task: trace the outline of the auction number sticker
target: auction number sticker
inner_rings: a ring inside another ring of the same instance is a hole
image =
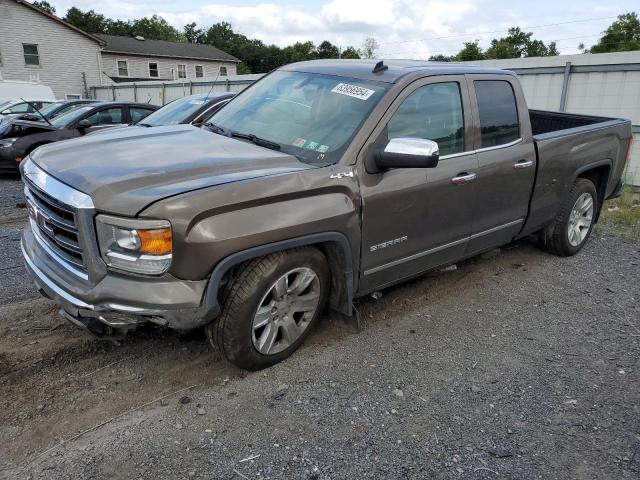
[[[376,92],[373,90],[358,86],[344,83],[340,83],[334,87],[331,92],[349,96],[362,100],[366,100],[372,96]]]

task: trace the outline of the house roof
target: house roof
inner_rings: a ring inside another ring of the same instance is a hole
[[[13,0],[17,3],[26,7],[30,8],[35,11],[77,32],[78,33],[95,41],[102,45],[106,42],[100,39],[96,36],[86,32],[74,26],[60,18],[55,15],[45,11],[33,5],[29,2],[24,0]]]
[[[139,40],[133,37],[119,36],[100,34],[94,35],[107,43],[102,52],[159,57],[183,58],[188,59],[215,61],[224,61],[237,63],[241,62],[237,58],[213,46],[197,44],[172,42],[159,40]]]

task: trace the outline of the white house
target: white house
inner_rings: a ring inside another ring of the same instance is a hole
[[[210,45],[201,45],[97,34],[89,34],[69,24],[58,17],[42,10],[23,0],[0,0],[0,78],[7,80],[37,81],[50,86],[58,99],[86,98],[90,95],[91,87],[109,85],[114,83],[151,80],[173,80],[231,76],[237,73],[238,59]]]
[[[212,46],[187,43],[180,43],[156,40],[150,40],[139,37],[128,37],[96,34],[105,44],[101,52],[102,71],[106,77],[105,82],[134,82],[149,80],[174,80],[236,75],[237,65],[240,61],[236,58]]]
[[[38,81],[51,87],[57,98],[68,99],[87,97],[91,86],[100,85],[100,51],[103,45],[101,40],[24,1],[16,0],[0,0],[0,76],[6,80]]]

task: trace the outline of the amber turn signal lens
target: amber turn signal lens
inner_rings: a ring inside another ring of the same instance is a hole
[[[172,233],[170,228],[163,228],[165,229],[142,230],[137,231],[140,241],[140,247],[139,249],[140,253],[158,255],[170,254],[172,251]]]

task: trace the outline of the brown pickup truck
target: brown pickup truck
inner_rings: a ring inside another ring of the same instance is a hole
[[[30,216],[22,241],[25,263],[41,293],[55,300],[66,319],[98,336],[115,336],[146,321],[180,330],[205,327],[211,341],[232,362],[246,369],[260,369],[284,359],[299,347],[326,307],[350,316],[355,298],[534,233],[549,251],[567,257],[583,248],[606,199],[617,195],[631,139],[631,124],[626,120],[528,110],[517,76],[508,71],[408,61],[339,61],[297,62],[274,71],[238,95],[203,128],[179,126],[123,130],[49,145],[38,149],[21,165]]]

